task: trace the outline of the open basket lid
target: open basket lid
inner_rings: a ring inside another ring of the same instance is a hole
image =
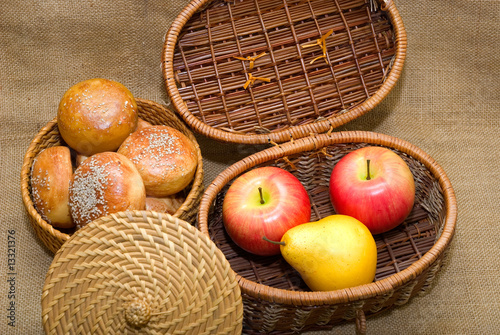
[[[376,0],[314,0],[302,1],[280,0],[192,0],[174,21],[167,33],[162,56],[162,68],[167,91],[175,108],[192,129],[208,137],[224,142],[259,144],[273,142],[280,143],[317,133],[322,133],[346,123],[373,109],[393,88],[401,73],[406,53],[406,33],[400,16],[392,0],[384,0],[381,4]]]
[[[140,332],[146,334],[241,334],[243,310],[240,290],[234,274],[223,254],[208,237],[186,222],[169,215],[146,211],[118,212],[99,219],[79,230],[58,250],[47,274],[42,296],[42,316],[44,329],[47,334],[67,334],[71,332],[90,334],[120,334]]]

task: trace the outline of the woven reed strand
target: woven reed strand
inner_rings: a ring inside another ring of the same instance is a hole
[[[115,213],[97,220],[76,232],[57,253],[47,274],[42,296],[42,319],[46,334],[129,334],[133,333],[150,334],[241,334],[243,310],[240,291],[233,272],[223,255],[209,239],[188,223],[169,215],[143,211]],[[137,319],[142,322],[129,322]]]
[[[369,315],[406,303],[410,298],[429,286],[441,264],[444,252],[451,241],[455,228],[457,207],[453,190],[445,173],[434,160],[417,147],[404,141],[385,135],[367,132],[339,132],[301,139],[267,149],[247,157],[224,170],[206,190],[201,201],[198,219],[200,230],[209,235],[225,255],[238,277],[245,307],[244,330],[249,333],[272,332],[283,334],[310,329],[321,329],[357,317],[361,311]],[[300,277],[280,256],[270,257],[258,257],[245,252],[233,243],[224,230],[221,215],[221,207],[225,192],[233,180],[243,173],[256,167],[272,165],[289,170],[299,179],[308,192],[311,200],[313,221],[335,213],[331,205],[328,193],[328,183],[331,172],[336,162],[347,153],[368,145],[384,146],[394,151],[407,162],[413,174],[416,186],[416,202],[413,210],[402,225],[386,233],[375,236],[378,252],[378,261],[375,281],[371,284],[330,292],[310,292]]]
[[[55,229],[39,215],[35,208],[32,200],[30,179],[31,175],[31,168],[35,158],[40,152],[46,148],[63,144],[58,129],[56,119],[54,119],[45,126],[35,137],[31,143],[25,155],[21,173],[21,190],[23,202],[31,221],[33,227],[37,236],[49,250],[55,253],[70,236],[74,232],[73,230]],[[189,138],[195,144],[198,157],[198,164],[194,179],[190,185],[184,190],[186,198],[182,205],[177,210],[173,215],[185,221],[192,222],[196,219],[197,209],[204,189],[203,180],[203,163],[200,149],[195,137],[186,125],[177,117],[175,113],[159,104],[148,100],[136,98],[139,117],[149,122],[154,125],[166,125],[174,128],[180,131]]]
[[[167,34],[163,56],[163,71],[169,95],[181,115],[194,130],[220,141],[257,144],[272,141],[278,143],[315,133],[320,133],[356,118],[374,107],[388,94],[399,77],[406,53],[406,32],[395,7],[391,2],[386,13],[380,10],[372,11],[369,0],[319,0],[301,1],[281,0],[203,1],[193,0],[173,23]],[[325,40],[327,52],[324,59],[313,60],[322,54],[320,46],[306,47],[331,30],[332,34]],[[267,53],[255,61],[255,67],[250,70],[248,61],[239,60],[234,57],[258,56],[263,52]],[[269,83],[257,81],[245,90],[243,85],[250,76],[269,78]]]

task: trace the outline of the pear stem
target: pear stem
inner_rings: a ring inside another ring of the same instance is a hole
[[[263,204],[265,203],[265,201],[263,197],[263,192],[261,187],[258,187],[259,192],[260,196],[260,203]]]
[[[286,244],[286,243],[282,241],[278,242],[279,241],[273,241],[269,239],[265,236],[263,236],[262,239],[266,241],[274,244],[281,245],[285,246]]]
[[[371,180],[370,171],[370,160],[367,160],[367,175],[366,180]]]

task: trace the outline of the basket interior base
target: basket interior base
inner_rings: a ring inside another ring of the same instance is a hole
[[[377,267],[375,281],[388,277],[405,269],[422,257],[435,243],[439,230],[438,226],[440,213],[443,207],[441,198],[432,194],[440,192],[432,176],[418,161],[404,154],[398,153],[408,164],[414,176],[416,185],[416,198],[413,210],[402,224],[388,232],[374,236],[378,250]],[[222,205],[225,193],[231,184],[227,184],[217,196],[213,210],[209,218],[209,233],[212,239],[223,252],[230,263],[233,270],[241,276],[250,281],[275,288],[296,291],[310,291],[296,271],[285,261],[281,255],[273,256],[262,256],[254,255],[243,250],[233,242],[224,229],[222,218]],[[304,153],[295,157],[287,157],[297,170],[293,170],[284,160],[278,160],[272,164],[287,169],[299,178],[308,192],[311,200],[312,208],[311,221],[315,221],[332,214],[336,214],[330,201],[328,189],[328,178],[334,164],[346,153],[362,146],[361,144],[353,144],[336,148],[330,148],[326,155],[317,155],[317,153]],[[312,175],[307,175],[311,165],[316,166]],[[430,198],[434,198],[435,204],[429,206]]]

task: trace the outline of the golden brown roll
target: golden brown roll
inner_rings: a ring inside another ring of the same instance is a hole
[[[63,139],[69,146],[81,154],[89,156],[98,152],[115,151],[130,133],[134,132],[138,124],[137,105],[132,93],[120,83],[105,79],[97,78],[83,81],[76,84],[66,91],[60,102],[57,115],[58,128]]]
[[[55,146],[42,150],[34,160],[31,172],[31,183],[34,206],[43,219],[53,226],[61,228],[72,228],[74,224],[71,219],[68,203],[69,196],[69,185],[73,174],[70,151],[68,147],[60,146]]]
[[[83,162],[84,161],[89,157],[84,155],[78,154],[76,154],[75,161],[75,166],[76,168],[82,164]]]
[[[73,220],[79,228],[100,217],[113,213],[129,210],[140,210],[145,209],[145,199],[146,197],[144,185],[138,171],[134,165],[129,159],[122,155],[114,152],[105,152],[93,155],[82,162],[80,166],[76,169],[70,184],[69,193],[69,198],[70,212]]]
[[[163,197],[177,193],[182,190],[190,183],[194,176],[197,165],[197,154],[195,145],[189,138],[176,129],[166,126],[160,126],[158,125],[145,128],[130,135],[119,148],[118,152],[126,156],[134,163],[142,177],[146,190],[147,195],[155,197]]]
[[[152,124],[147,121],[144,120],[140,118],[139,117],[137,126],[136,131],[139,131],[145,128],[153,126]]]
[[[152,197],[146,196],[146,210],[164,213],[173,214],[181,207],[184,202],[186,198],[181,193],[179,193],[161,198],[156,197]]]

